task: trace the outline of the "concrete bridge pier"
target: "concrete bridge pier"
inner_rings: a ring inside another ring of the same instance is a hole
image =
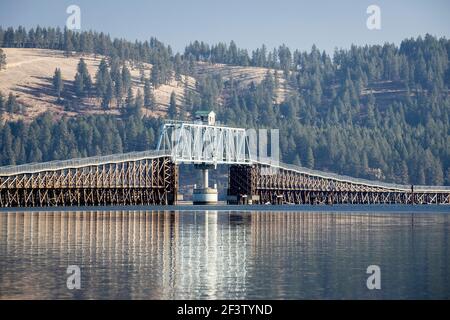
[[[209,170],[214,169],[214,165],[203,164],[195,165],[197,169],[202,170],[202,186],[199,188],[194,187],[193,194],[193,204],[196,205],[215,204],[218,200],[218,192],[216,187],[213,188],[209,187]]]
[[[203,186],[204,188],[208,188],[209,186],[209,173],[207,168],[203,168],[202,170],[203,178]]]

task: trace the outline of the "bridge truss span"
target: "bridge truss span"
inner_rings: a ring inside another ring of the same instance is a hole
[[[176,163],[216,165],[225,164],[231,165],[234,164],[251,164],[249,148],[245,129],[214,125],[207,125],[207,124],[176,121],[168,121],[163,126],[157,148],[159,150],[170,153]]]
[[[256,162],[250,166],[231,166],[229,172],[229,182],[228,195],[229,203],[289,204],[450,204],[450,188],[433,186],[408,186],[354,178],[283,164],[270,164],[262,162]]]
[[[152,152],[143,152],[120,155],[53,162],[40,164],[0,168],[0,207],[33,207],[66,206],[131,205],[162,205],[175,203],[178,186],[178,169],[170,156]]]

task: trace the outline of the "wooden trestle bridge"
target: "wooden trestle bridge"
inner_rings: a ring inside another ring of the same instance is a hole
[[[272,165],[259,162],[249,166],[239,165],[229,167],[229,183],[228,194],[232,203],[287,204],[418,204],[450,204],[450,188],[438,186],[413,186],[393,184],[354,178],[284,164]]]
[[[155,151],[149,151],[107,156],[14,166],[0,167],[0,207],[53,207],[76,206],[138,205],[171,205],[177,203],[178,183],[178,163],[198,164],[205,163],[210,165],[225,164],[229,166],[228,203],[233,204],[437,204],[450,204],[450,188],[438,186],[408,186],[358,179],[289,165],[253,160],[245,152],[245,141],[243,129],[184,123],[177,124],[171,123],[167,128],[188,127],[188,131],[171,135],[179,140],[171,148]],[[158,150],[165,139],[171,140],[167,130],[163,130]],[[209,154],[205,151],[210,143],[214,144],[213,153]]]
[[[172,161],[171,157],[157,152],[140,152],[127,154],[62,161],[56,161],[47,163],[5,167],[0,168],[0,207],[98,206],[115,205],[166,205],[176,203],[176,198],[178,182],[178,166]]]

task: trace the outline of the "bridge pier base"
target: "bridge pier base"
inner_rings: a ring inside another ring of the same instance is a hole
[[[196,169],[197,168],[202,170],[202,176],[203,186],[200,188],[194,188],[193,193],[193,204],[195,205],[216,204],[218,201],[218,192],[216,187],[212,188],[209,187],[209,170],[215,167],[211,165],[202,164],[200,165],[196,165]]]

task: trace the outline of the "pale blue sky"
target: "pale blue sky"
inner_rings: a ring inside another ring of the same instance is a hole
[[[170,45],[177,51],[183,51],[186,44],[196,39],[211,43],[235,41],[238,46],[252,50],[264,43],[270,48],[284,43],[293,49],[309,50],[313,44],[331,53],[335,47],[347,48],[352,44],[371,44],[389,42],[398,43],[405,38],[414,37],[428,33],[438,36],[450,37],[450,1],[446,0],[426,1],[406,0],[387,1],[363,0],[324,1],[320,0],[303,1],[287,0],[228,0],[224,1],[204,0],[173,0],[169,1],[137,0],[120,1],[116,0],[68,0],[0,0],[0,23],[3,27],[23,25],[28,28],[38,25],[45,26],[64,26],[67,18],[66,9],[70,4],[77,4],[81,9],[83,30],[104,31],[114,37],[123,37],[129,40],[145,40],[153,36]],[[371,31],[366,28],[367,6],[375,4],[381,8],[382,30]]]

